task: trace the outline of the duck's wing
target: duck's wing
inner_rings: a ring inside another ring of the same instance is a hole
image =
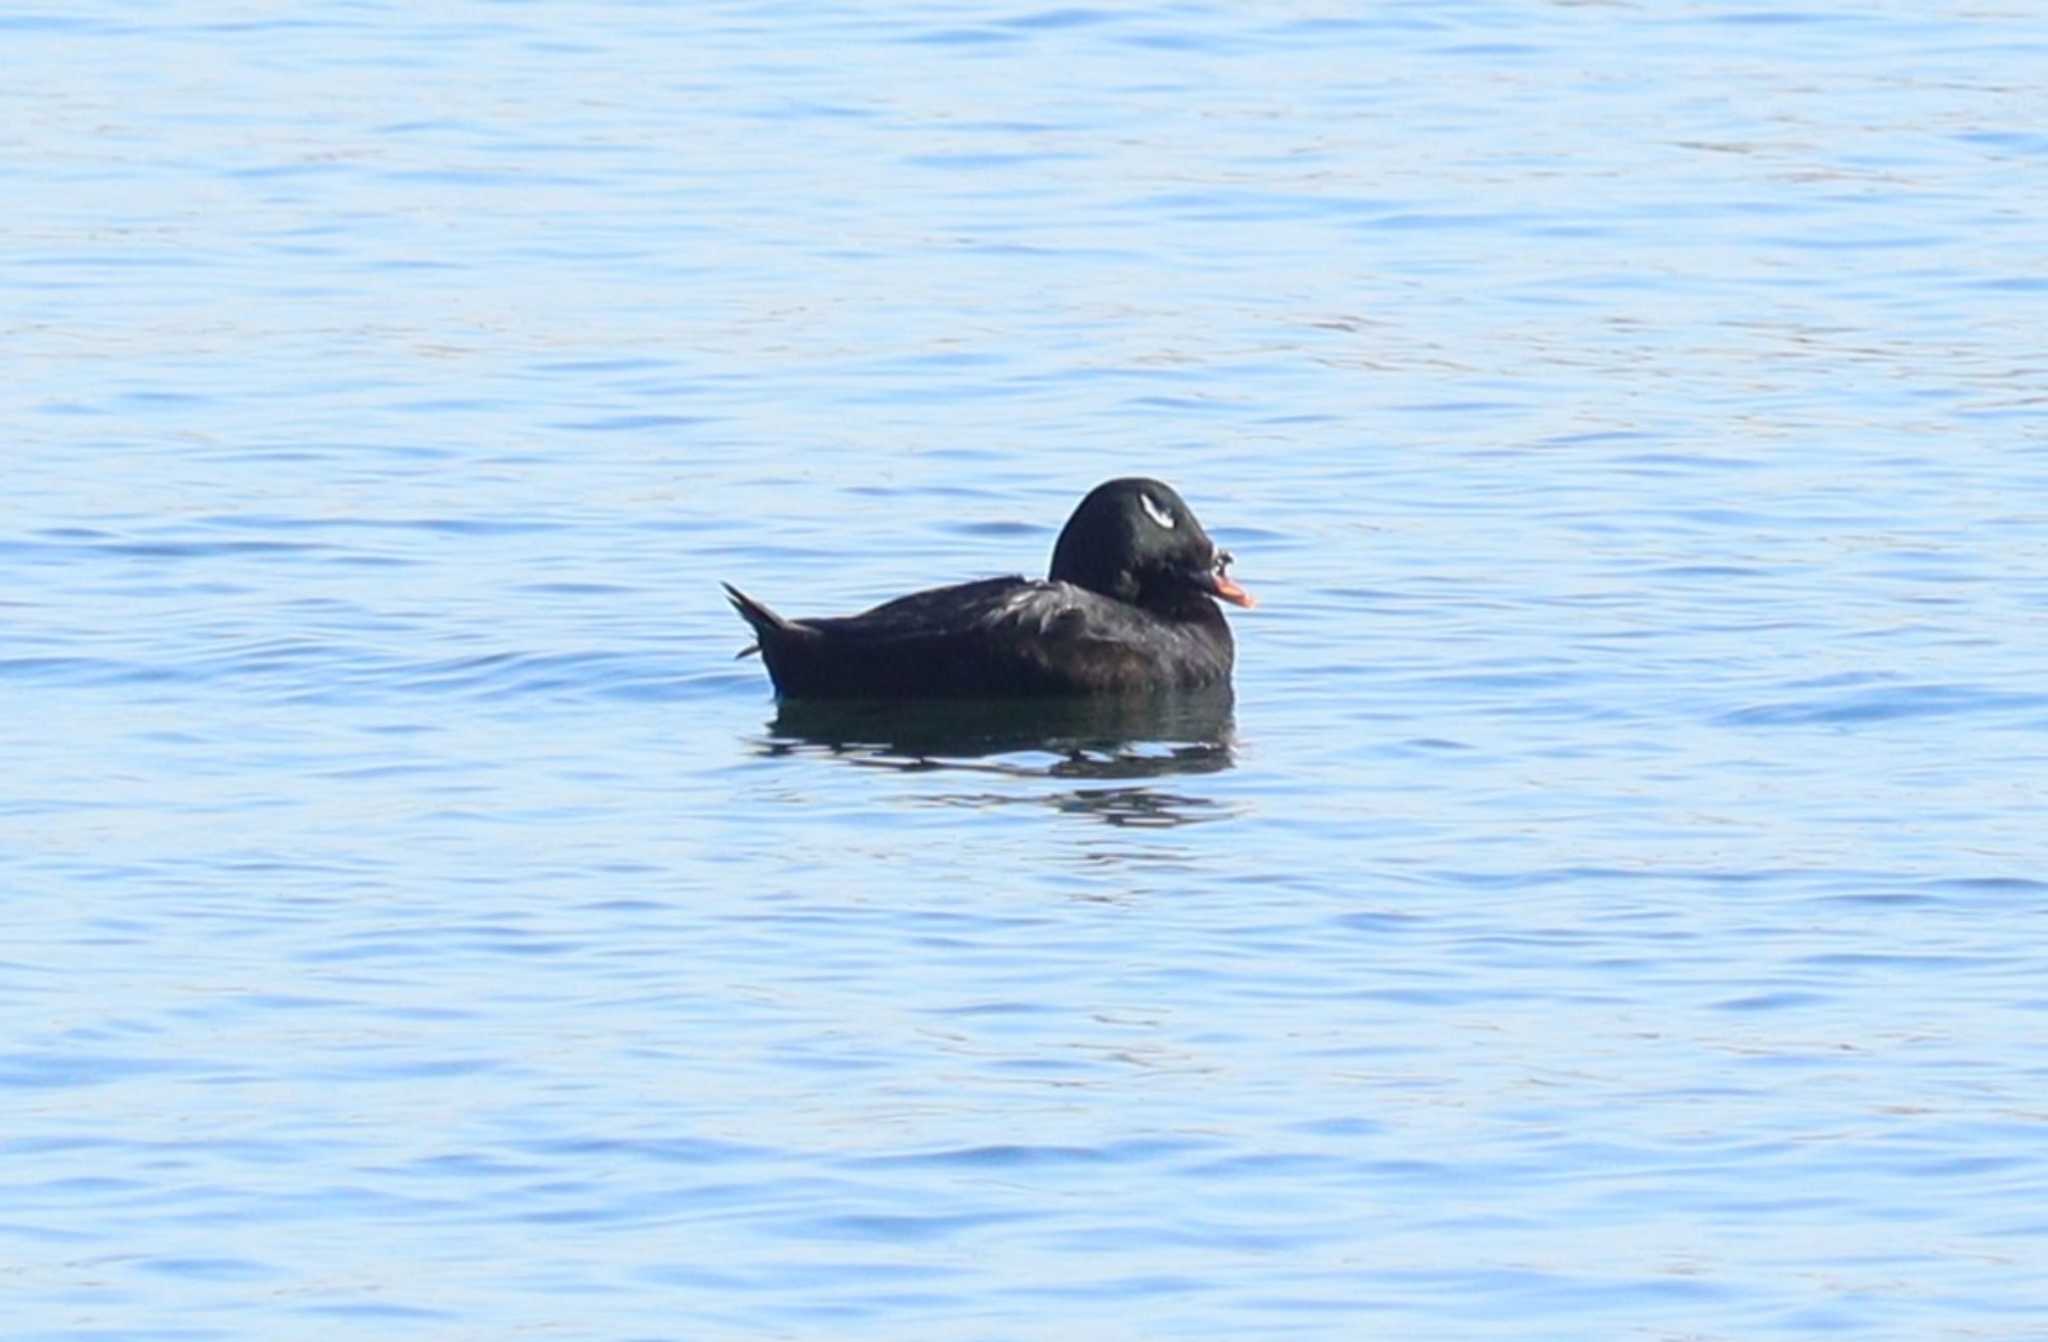
[[[1064,624],[1071,624],[1083,605],[1102,599],[1071,584],[1011,576],[977,581],[910,594],[854,616],[806,620],[801,622],[827,634],[859,642],[877,643],[971,636],[1003,641],[1047,637]]]
[[[882,668],[884,691],[908,694],[1000,695],[1121,691],[1210,682],[1228,675],[1227,627],[1221,652],[1196,630],[1071,583],[1011,577],[912,594],[843,621],[809,621],[854,660]]]
[[[1100,660],[1114,655],[1101,609],[1119,605],[1073,585],[1010,576],[915,592],[853,616],[786,618],[737,590],[729,593],[734,606],[752,628],[778,692],[790,696],[907,698],[1030,695],[1089,688],[1074,679],[1075,659]]]
[[[1047,589],[1069,585],[1030,581],[1016,575],[927,590],[893,600],[854,616],[787,618],[729,583],[723,583],[729,602],[754,631],[758,644],[739,653],[740,658],[775,644],[798,644],[828,640],[847,646],[879,645],[959,634],[970,630],[1019,631],[1036,624],[1042,627],[1056,614]]]

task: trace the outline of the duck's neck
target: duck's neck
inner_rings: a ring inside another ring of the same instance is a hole
[[[1143,593],[1137,604],[1163,619],[1181,623],[1228,628],[1227,623],[1215,601],[1206,595],[1179,586],[1168,591]]]

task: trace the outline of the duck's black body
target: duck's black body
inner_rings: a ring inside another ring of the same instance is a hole
[[[1175,491],[1155,480],[1121,479],[1102,484],[1085,498],[1058,539],[1049,579],[995,578],[915,593],[851,617],[786,619],[727,584],[733,605],[755,630],[758,646],[779,694],[799,698],[891,698],[996,697],[1128,692],[1213,685],[1230,680],[1234,642],[1214,596],[1249,607],[1252,599],[1223,573],[1230,557],[1217,549]]]
[[[1233,661],[1232,635],[1214,602],[1182,619],[1167,620],[1144,609],[1068,583],[1004,577],[919,592],[854,616],[785,620],[730,587],[731,600],[754,628],[777,693],[793,697],[929,698],[959,696],[996,697],[1119,691],[1212,684],[1229,679]]]

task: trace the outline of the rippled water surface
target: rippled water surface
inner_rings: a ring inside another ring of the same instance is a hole
[[[10,1338],[2048,1338],[2048,388],[2042,18],[2037,6],[1203,5],[1111,7],[105,4],[5,14],[0,441],[0,865],[10,918],[0,953],[0,1252]],[[1137,472],[1170,479],[1240,561],[1236,698],[1016,712],[777,709],[718,579],[798,614],[852,611],[919,585],[1041,567],[1069,507],[1098,479]]]

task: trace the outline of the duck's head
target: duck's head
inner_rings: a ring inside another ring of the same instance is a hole
[[[1095,487],[1080,503],[1062,530],[1053,552],[1050,577],[1150,609],[1172,611],[1199,597],[1213,597],[1251,608],[1254,599],[1226,575],[1233,556],[1217,548],[1185,502],[1171,487],[1152,479],[1131,477],[1112,480]]]

